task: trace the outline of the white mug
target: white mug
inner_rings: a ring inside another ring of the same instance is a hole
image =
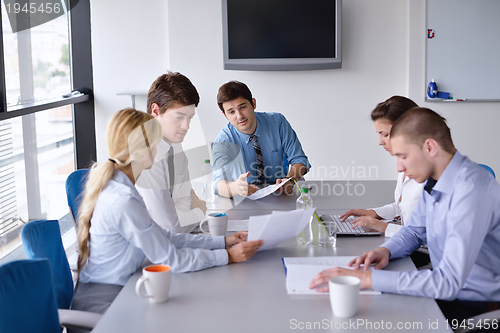
[[[334,316],[344,318],[353,317],[357,310],[360,286],[360,279],[353,276],[339,276],[329,280],[330,300]]]
[[[136,291],[137,295],[144,297],[149,298],[151,303],[161,303],[167,301],[170,287],[171,275],[171,268],[167,265],[151,265],[143,268],[143,275],[139,279],[136,284]],[[144,283],[147,294],[143,294],[140,289],[140,287]]]
[[[215,237],[216,236],[226,236],[227,229],[228,223],[228,215],[224,213],[212,213],[208,215],[208,220],[205,220],[200,223],[200,230],[205,234],[210,234]],[[204,230],[203,227],[207,223],[209,230]]]

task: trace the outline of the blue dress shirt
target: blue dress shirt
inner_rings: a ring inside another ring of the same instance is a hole
[[[225,237],[214,237],[186,234],[179,234],[164,230],[160,227],[150,218],[143,200],[130,180],[124,173],[116,168],[112,180],[105,186],[98,198],[91,221],[90,234],[90,253],[87,263],[81,271],[80,280],[86,283],[99,283],[125,285],[129,278],[140,266],[146,256],[153,263],[160,263],[170,265],[173,272],[182,272],[199,270],[214,266],[224,265],[228,263],[228,255],[225,249]]]
[[[256,132],[252,135],[256,136],[261,149],[264,163],[265,182],[275,184],[276,180],[285,177],[288,167],[296,163],[303,164],[309,171],[310,165],[308,159],[303,150],[296,133],[283,115],[279,113],[255,112],[257,123]],[[244,134],[237,130],[232,124],[228,123],[221,131],[212,145],[214,191],[217,195],[217,183],[221,180],[236,181],[241,174],[251,171],[250,175],[247,179],[248,183],[254,183],[257,177],[256,156],[253,143],[250,139],[251,135]],[[283,170],[285,157],[288,163]]]
[[[457,151],[441,176],[430,192],[424,191],[411,217],[411,226],[405,226],[394,236],[381,246],[389,250],[392,258],[404,257],[410,254],[421,245],[428,244],[433,270],[426,270],[406,272],[372,271],[372,282],[374,290],[446,300],[493,301],[500,301],[500,186],[490,173]]]

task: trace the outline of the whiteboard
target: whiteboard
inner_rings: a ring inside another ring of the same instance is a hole
[[[455,99],[478,100],[500,100],[500,0],[427,0],[427,29],[431,29],[434,33],[434,38],[427,38],[426,47],[426,84],[435,79],[439,91],[448,92]]]

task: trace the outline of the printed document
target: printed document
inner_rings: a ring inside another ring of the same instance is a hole
[[[270,185],[257,191],[251,195],[246,197],[247,198],[253,200],[261,199],[261,198],[265,197],[274,192],[280,188],[288,182],[292,178],[288,178],[288,179],[284,181],[278,185]]]
[[[248,225],[248,241],[255,240],[264,240],[264,244],[258,251],[264,250],[275,247],[284,241],[296,236],[300,233],[309,222],[315,209],[306,210],[280,211],[273,211],[271,215],[251,216]]]

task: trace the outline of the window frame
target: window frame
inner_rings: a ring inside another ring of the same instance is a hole
[[[90,0],[64,0],[71,9],[68,13],[70,62],[71,70],[71,85],[73,90],[85,91],[85,94],[67,97],[61,97],[27,103],[7,108],[3,31],[1,23],[0,27],[0,83],[0,121],[32,115],[29,120],[34,127],[34,115],[38,112],[45,111],[67,105],[72,105],[74,157],[75,161],[75,169],[88,168],[96,159],[95,108],[93,94],[93,79],[91,33],[91,13]],[[22,246],[18,246],[0,259],[0,263],[18,259],[17,255],[24,256]],[[37,213],[37,209],[32,210],[36,213],[30,214],[30,205],[42,207],[37,202],[36,195],[30,197],[30,193],[27,193],[28,199],[28,220],[34,220]],[[63,243],[66,236],[73,234],[73,228],[67,229],[69,213],[59,218],[59,222],[65,223],[65,229],[61,228]],[[30,181],[38,182],[30,192],[37,192],[36,186],[39,186],[37,170],[35,178],[30,178]],[[2,8],[0,5],[0,19],[7,13],[2,13]],[[69,245],[68,251],[74,251],[74,245]]]
[[[15,106],[7,108],[3,38],[3,30],[0,24],[0,52],[1,56],[0,67],[0,121],[31,114],[67,105],[73,105],[73,121],[75,160],[76,169],[87,168],[96,160],[95,108],[94,106],[93,89],[92,57],[91,38],[90,0],[69,0],[69,8],[72,8],[68,13],[69,27],[69,41],[71,72],[71,81],[73,89],[87,88],[90,93],[78,96],[54,98]],[[4,14],[0,5],[0,20]]]

